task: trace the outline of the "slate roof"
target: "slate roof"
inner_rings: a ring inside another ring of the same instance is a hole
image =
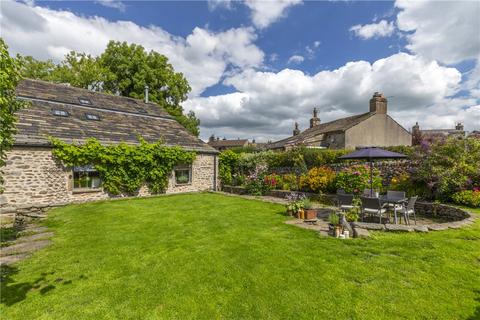
[[[317,125],[302,132],[298,135],[289,137],[285,139],[271,143],[266,146],[267,149],[278,149],[283,148],[290,145],[296,145],[304,143],[310,139],[320,136],[318,135],[334,132],[339,132],[344,131],[369,118],[376,113],[367,112],[362,114],[352,116],[335,120]]]
[[[215,148],[226,147],[241,147],[245,146],[248,142],[248,140],[246,139],[239,139],[235,140],[219,140],[209,141],[208,144],[213,147]]]
[[[139,135],[149,142],[164,141],[166,145],[172,146],[177,145],[187,149],[202,152],[216,153],[217,151],[201,140],[191,134],[158,105],[153,103],[145,103],[141,100],[125,97],[111,95],[44,81],[26,79],[20,82],[17,88],[17,97],[31,102],[29,107],[18,111],[17,133],[15,137],[15,145],[42,146],[49,145],[49,137],[55,137],[69,143],[82,143],[88,138],[95,138],[105,144],[115,144],[122,142],[133,144],[137,144]],[[54,110],[67,111],[67,117],[53,115]],[[87,114],[96,115],[100,120],[87,120]]]

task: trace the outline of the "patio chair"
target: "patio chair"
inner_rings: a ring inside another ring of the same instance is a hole
[[[354,208],[356,207],[352,204],[354,196],[353,194],[343,194],[339,193],[338,195],[337,193],[337,198],[338,206],[341,211],[347,211]]]
[[[406,198],[406,193],[403,191],[394,191],[388,190],[387,193],[387,198],[392,199],[390,198],[395,198],[399,199]],[[389,208],[394,209],[394,208],[398,210],[404,207],[402,205],[390,203],[388,205]]]
[[[381,203],[379,198],[365,197],[360,197],[362,205],[362,217],[366,213],[373,215],[378,215],[380,223],[382,222],[382,215],[387,211]]]
[[[413,214],[414,218],[414,222],[416,226],[416,216],[414,207],[418,196],[414,196],[409,199],[407,205],[396,211],[403,215],[405,220],[408,225],[410,224],[410,222],[409,218],[410,214]]]

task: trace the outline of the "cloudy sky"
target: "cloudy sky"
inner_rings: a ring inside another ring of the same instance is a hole
[[[290,135],[295,121],[306,129],[314,105],[318,108],[321,121],[325,122],[344,116],[367,112],[369,99],[375,90],[382,92],[389,98],[388,112],[408,130],[417,120],[422,128],[452,128],[456,122],[463,122],[467,130],[480,129],[480,1],[451,2],[409,1],[319,1],[303,2],[299,0],[258,1],[153,2],[105,0],[56,2],[36,1],[17,2],[2,0],[0,4],[1,34],[12,52],[58,61],[70,50],[99,55],[111,39],[137,43],[166,55],[177,71],[183,72],[193,89],[184,105],[185,109],[194,110],[201,121],[201,137],[205,139],[212,134],[229,138],[255,138],[259,141],[274,140]]]

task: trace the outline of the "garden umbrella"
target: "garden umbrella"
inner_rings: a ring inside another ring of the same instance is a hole
[[[396,159],[407,158],[406,155],[390,151],[375,147],[367,147],[355,151],[346,155],[339,157],[339,159],[346,160],[359,159],[368,160],[370,164],[370,182],[371,186],[370,191],[370,196],[374,195],[373,194],[373,161],[380,159]]]

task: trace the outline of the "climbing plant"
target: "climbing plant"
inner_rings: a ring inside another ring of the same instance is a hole
[[[196,154],[177,146],[173,147],[165,146],[162,142],[148,143],[139,137],[139,145],[129,145],[125,143],[114,145],[102,145],[97,139],[88,139],[85,144],[79,145],[66,143],[52,137],[51,142],[53,146],[53,155],[67,167],[93,165],[100,175],[104,189],[112,194],[132,194],[138,191],[142,185],[146,184],[152,193],[161,193],[167,189],[169,176],[176,165],[181,164],[190,164],[194,161]]]

